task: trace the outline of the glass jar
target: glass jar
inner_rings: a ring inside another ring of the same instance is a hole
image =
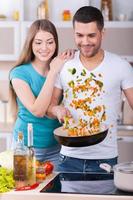
[[[71,14],[70,10],[64,10],[62,13],[62,20],[65,21],[70,21],[71,19]]]

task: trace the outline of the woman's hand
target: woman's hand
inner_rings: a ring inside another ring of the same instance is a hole
[[[60,72],[61,69],[64,64],[67,60],[67,58],[65,54],[63,53],[61,53],[51,61],[50,66],[50,71],[54,73],[54,74],[58,74],[56,73]]]
[[[50,66],[50,71],[51,71],[56,74],[59,72],[60,72],[61,69],[65,62],[73,58],[76,50],[72,49],[67,49],[69,50],[65,50],[65,51],[61,53],[51,61]]]
[[[69,59],[67,60],[72,59],[73,59],[76,51],[78,50],[75,49],[67,49],[62,52],[62,53],[66,55],[66,59]]]

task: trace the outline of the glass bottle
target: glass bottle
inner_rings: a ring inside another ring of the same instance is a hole
[[[38,19],[48,19],[48,1],[47,0],[43,0],[39,5],[37,11],[37,15]]]
[[[18,21],[19,21],[19,11],[18,10],[14,10],[12,16],[13,20]]]
[[[28,123],[27,128],[28,138],[27,157],[27,185],[31,185],[35,183],[36,183],[36,167],[35,152],[33,146],[33,127],[32,123]]]
[[[109,10],[108,3],[105,1],[104,0],[103,5],[102,12],[104,20],[105,21],[109,21]]]
[[[70,10],[64,10],[62,14],[62,20],[65,21],[70,21],[71,19],[71,14]]]
[[[21,132],[18,133],[18,138],[15,150],[14,151],[14,157],[13,161],[14,159],[13,168],[13,172],[15,183],[15,187],[17,188],[21,187],[26,186],[27,182],[27,153],[26,149],[24,145],[24,140],[23,133]]]

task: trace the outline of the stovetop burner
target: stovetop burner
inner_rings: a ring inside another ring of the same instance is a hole
[[[133,193],[129,192],[125,192],[117,189],[114,184],[113,179],[113,174],[111,173],[59,173],[56,177],[43,188],[40,192],[47,193],[67,193],[86,194],[105,195],[128,195],[133,196]]]

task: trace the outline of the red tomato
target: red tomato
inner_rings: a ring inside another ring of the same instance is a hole
[[[46,175],[50,174],[50,172],[51,174],[54,168],[54,165],[49,161],[45,161],[47,162],[44,162],[44,167]]]

